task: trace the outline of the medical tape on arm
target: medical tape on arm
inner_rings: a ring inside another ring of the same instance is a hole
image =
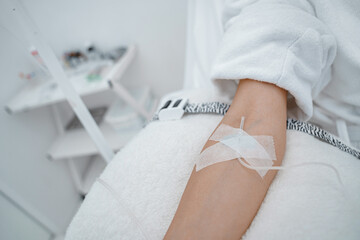
[[[339,172],[333,165],[321,162],[313,162],[296,164],[288,166],[273,166],[273,163],[276,159],[276,155],[274,141],[272,136],[265,136],[261,135],[255,136],[251,136],[243,130],[243,127],[245,118],[242,117],[240,128],[235,128],[225,124],[221,124],[212,135],[209,140],[217,141],[217,143],[205,149],[199,156],[196,162],[196,171],[198,171],[213,164],[225,161],[236,159],[245,167],[254,170],[263,178],[269,170],[283,170],[291,168],[311,165],[314,166],[324,166],[332,169],[335,173],[340,185],[343,185]]]
[[[210,138],[210,140],[217,141],[219,142],[205,149],[200,155],[196,163],[196,171],[213,164],[234,159],[238,159],[240,163],[244,163],[242,158],[247,162],[245,164],[258,172],[261,177],[264,177],[276,158],[274,142],[272,136],[251,136],[243,130],[244,119],[243,117],[239,128],[235,128],[225,124],[221,124],[216,130]],[[261,167],[261,169],[255,169],[253,168]]]

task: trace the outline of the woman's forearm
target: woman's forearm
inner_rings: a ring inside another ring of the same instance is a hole
[[[270,171],[262,178],[253,170],[244,167],[236,159],[211,165],[197,172],[194,169],[185,190],[174,218],[164,239],[239,239],[247,229],[259,208],[276,173],[275,171]],[[221,122],[234,127],[239,128],[242,117],[245,117],[244,130],[251,135],[268,135],[274,138],[277,159],[273,165],[280,165],[285,151],[286,123],[286,91],[274,85],[253,80],[243,79],[239,84],[236,94],[229,110]],[[205,143],[204,149],[216,143],[210,140]]]

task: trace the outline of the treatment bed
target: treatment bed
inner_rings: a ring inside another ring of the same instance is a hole
[[[173,121],[152,121],[129,143],[119,152],[92,187],[68,229],[66,239],[162,239],[173,217],[196,160],[205,142],[221,119],[221,115],[211,114],[187,114],[182,119]],[[354,156],[303,132],[287,129],[286,153],[282,165],[287,166],[309,162],[321,162],[333,165],[339,172],[343,186],[332,169],[319,165],[305,166],[279,171],[271,186],[261,207],[243,239],[249,240],[266,239],[360,239],[360,160]],[[227,101],[214,95],[194,90],[176,93],[180,96],[188,97],[193,102]]]

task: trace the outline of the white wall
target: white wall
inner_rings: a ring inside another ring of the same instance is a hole
[[[0,238],[6,240],[15,240],[19,239],[36,240],[50,240],[51,232],[38,223],[38,222],[22,211],[17,206],[13,204],[13,202],[0,192],[0,213],[1,211],[0,220]],[[18,230],[21,225],[21,231]]]
[[[135,61],[123,78],[124,85],[150,84],[154,92],[159,96],[171,91],[179,89],[182,85],[184,65],[186,14],[186,1],[172,0],[73,0],[52,1],[42,0],[26,0],[22,1],[55,51],[59,56],[65,49],[82,47],[86,41],[91,41],[104,50],[110,49],[121,44],[136,43],[138,47],[138,54]],[[56,132],[49,108],[42,108],[33,111],[9,116],[5,111],[0,111],[0,180],[9,186],[62,229],[65,229],[79,203],[79,197],[73,187],[69,173],[64,163],[60,162],[50,162],[45,159],[45,153],[56,136]],[[0,103],[2,107],[24,83],[17,77],[19,71],[29,71],[32,67],[24,40],[11,34],[4,27],[16,32],[18,30],[7,17],[2,0],[0,4],[0,65],[1,72],[0,84]]]
[[[155,93],[159,95],[181,88],[183,79],[185,46],[186,0],[66,0],[58,1],[36,0],[22,1],[40,28],[48,38],[50,43],[59,55],[65,49],[82,47],[86,41],[92,41],[104,50],[113,48],[122,44],[136,43],[139,49],[135,62],[124,77],[126,85],[133,85],[147,83],[151,85]]]
[[[45,154],[49,146],[56,136],[56,132],[50,112],[47,108],[38,109],[33,111],[14,115],[7,114],[4,110],[4,106],[9,99],[22,86],[23,81],[17,78],[18,72],[24,69],[29,69],[29,58],[26,57],[27,52],[22,45],[2,28],[0,28],[1,43],[0,46],[1,85],[0,90],[0,102],[1,106],[0,119],[0,181],[13,189],[19,195],[23,198],[28,200],[31,205],[52,220],[60,229],[64,229],[78,205],[80,201],[79,195],[75,191],[65,164],[61,162],[50,162],[45,158]],[[1,214],[2,222],[5,216]]]

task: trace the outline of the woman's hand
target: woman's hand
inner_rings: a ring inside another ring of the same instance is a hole
[[[256,171],[245,168],[235,159],[211,165],[197,172],[193,170],[173,220],[164,239],[240,239],[247,229],[255,216],[276,173],[275,171],[269,171],[262,179]],[[241,117],[245,117],[244,130],[251,135],[268,135],[274,138],[277,159],[273,165],[280,165],[285,151],[286,129],[286,91],[275,85],[248,79],[242,79],[239,84],[237,91],[230,108],[219,124],[224,123],[239,129]],[[217,142],[209,140],[204,144],[204,149]]]

